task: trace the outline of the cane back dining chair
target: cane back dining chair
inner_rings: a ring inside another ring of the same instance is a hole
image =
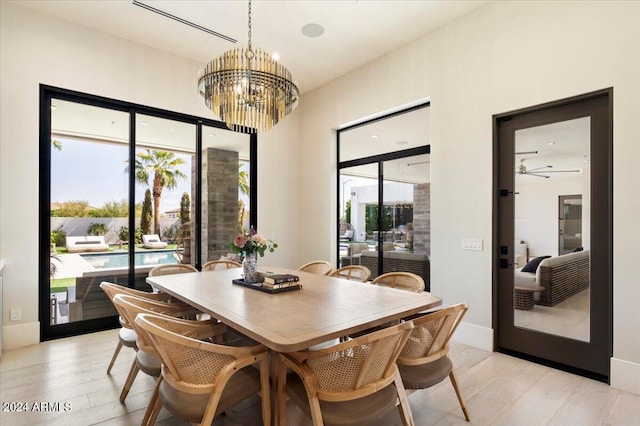
[[[198,270],[193,266],[189,264],[183,264],[177,263],[175,264],[164,264],[154,267],[149,271],[148,276],[157,276],[175,274],[185,273],[198,272]]]
[[[395,362],[413,327],[411,322],[404,323],[323,349],[278,354],[280,362],[277,381],[276,411],[278,418],[278,424],[286,424],[285,413],[286,395],[304,411],[312,420],[314,426],[326,424],[378,424],[385,415],[398,408],[403,424],[410,425],[414,424],[407,396]],[[294,374],[287,375],[287,369],[291,369]]]
[[[298,270],[301,271],[313,273],[323,275],[329,275],[333,271],[333,267],[329,262],[320,260],[316,261],[309,262],[299,267]]]
[[[146,332],[135,324],[135,319],[138,313],[152,313],[174,317],[184,316],[185,312],[185,305],[179,304],[172,304],[140,298],[135,296],[124,294],[117,294],[113,300],[114,305],[133,327],[136,333],[138,350],[120,395],[120,403],[124,402],[139,371],[157,379],[160,374],[160,359],[148,340]],[[220,335],[225,331],[226,327],[216,321],[200,321],[191,327],[198,331],[201,338],[210,337],[214,335]],[[188,307],[187,314],[193,309]],[[193,321],[184,320],[188,324]]]
[[[371,276],[371,272],[366,266],[356,265],[348,265],[340,268],[332,272],[329,276],[336,277],[356,281],[363,282],[367,282]]]
[[[384,274],[380,275],[373,279],[372,284],[380,285],[420,293],[424,291],[425,285],[424,280],[419,275],[408,272],[389,272]]]
[[[190,337],[190,326],[179,320],[150,314],[139,314],[134,322],[148,333],[148,337],[162,361],[162,371],[155,388],[153,397],[154,405],[149,407],[148,424],[154,424],[160,410],[163,406],[176,417],[189,422],[210,425],[216,415],[225,411],[255,394],[260,394],[262,401],[262,423],[267,426],[271,424],[270,390],[269,383],[268,350],[263,346],[234,347],[206,342]],[[252,366],[259,363],[259,370]]]
[[[424,280],[419,276],[415,274],[407,272],[389,272],[375,277],[371,283],[372,285],[378,285],[409,291],[420,293],[424,291],[425,285]],[[394,321],[389,323],[373,327],[370,329],[349,335],[350,338],[354,338],[373,331],[382,329],[398,323],[398,321]]]
[[[448,376],[452,384],[466,420],[470,422],[470,417],[460,391],[450,358],[448,357],[449,341],[468,309],[466,303],[461,303],[426,314],[417,314],[407,319],[412,321],[415,325],[397,361],[398,366],[404,385],[407,390],[425,389],[439,383]]]
[[[177,264],[165,264],[159,265],[149,270],[148,275],[150,277],[167,275],[199,272],[193,265],[187,264],[175,263]],[[191,319],[196,319],[203,320],[212,319],[209,315],[194,311],[194,313]]]
[[[168,302],[171,297],[165,293],[153,293],[141,291],[105,281],[100,284],[100,288],[104,291],[107,296],[112,303],[116,294],[128,294],[147,299]],[[121,328],[118,334],[118,342],[107,370],[107,374],[109,374],[122,348],[127,347],[137,350],[136,335],[132,325],[118,311]]]
[[[243,266],[238,262],[230,260],[213,260],[205,263],[202,267],[202,271],[212,271],[218,269],[225,269],[238,268]]]

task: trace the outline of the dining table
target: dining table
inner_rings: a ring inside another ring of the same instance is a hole
[[[417,293],[387,287],[305,272],[281,267],[261,266],[259,270],[266,273],[298,275],[299,289],[274,294],[232,283],[242,279],[242,267],[202,272],[148,277],[146,282],[156,289],[183,301],[253,339],[275,352],[287,353],[306,349],[312,346],[388,323],[441,305],[442,299],[427,292]]]

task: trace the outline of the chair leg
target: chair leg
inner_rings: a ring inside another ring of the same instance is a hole
[[[159,400],[159,387],[163,379],[161,374],[157,379],[152,396],[148,404],[148,406],[142,421],[141,425],[145,426],[149,424],[150,418],[157,401]]]
[[[465,417],[466,421],[468,422],[470,421],[470,417],[466,406],[464,402],[460,391],[457,383],[457,379],[456,378],[453,370],[452,369],[449,375],[449,376],[454,389]]]
[[[319,399],[315,395],[309,399],[309,403],[311,414],[313,426],[324,426],[321,410],[319,403]]]
[[[122,342],[118,341],[118,345],[116,347],[113,355],[107,370],[107,374],[110,374],[110,372],[118,356],[120,351],[122,348]]]
[[[399,404],[398,407],[399,412],[403,425],[408,426],[414,426],[414,421],[413,419],[409,401],[400,374],[398,370],[397,370],[394,378],[394,382],[397,392]]]
[[[209,400],[205,409],[202,420],[200,422],[201,425],[211,425],[213,422],[218,404],[219,404],[222,391],[214,391],[210,396]]]
[[[137,364],[136,359],[134,359],[129,373],[126,380],[120,396],[120,402],[123,404],[139,371],[139,368]]]
[[[148,420],[148,425],[154,425],[162,407],[162,402],[160,398],[158,397],[155,401]]]
[[[276,425],[281,426],[285,426],[286,414],[286,383],[287,367],[280,359],[277,366],[276,387],[277,387],[276,392]]]

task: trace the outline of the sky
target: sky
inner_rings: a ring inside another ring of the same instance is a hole
[[[75,140],[60,138],[56,138],[63,147],[60,151],[52,148],[51,175],[51,202],[60,202],[85,200],[93,207],[101,207],[108,201],[128,199],[128,176],[126,172],[128,153],[128,146],[123,144],[91,143]],[[175,153],[186,161],[179,169],[186,175],[188,180],[179,180],[177,188],[170,190],[166,188],[162,191],[161,212],[179,208],[181,196],[185,192],[191,193],[191,155]],[[136,203],[142,202],[147,185],[136,184]]]

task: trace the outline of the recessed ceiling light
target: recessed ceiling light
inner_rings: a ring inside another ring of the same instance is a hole
[[[212,137],[216,136],[216,134],[214,133],[210,133],[209,136]]]
[[[555,142],[551,141],[552,142],[548,142],[547,145],[551,146],[557,144]]]
[[[375,134],[370,137],[373,139],[377,139],[378,137],[379,136]]]
[[[321,36],[324,32],[324,29],[321,25],[313,23],[309,23],[309,24],[304,25],[301,30],[302,34],[308,37],[317,37]]]
[[[141,125],[146,125],[144,126],[148,125],[148,123],[143,121],[140,122]]]
[[[399,145],[407,145],[408,143],[408,141],[397,141],[396,144]]]

